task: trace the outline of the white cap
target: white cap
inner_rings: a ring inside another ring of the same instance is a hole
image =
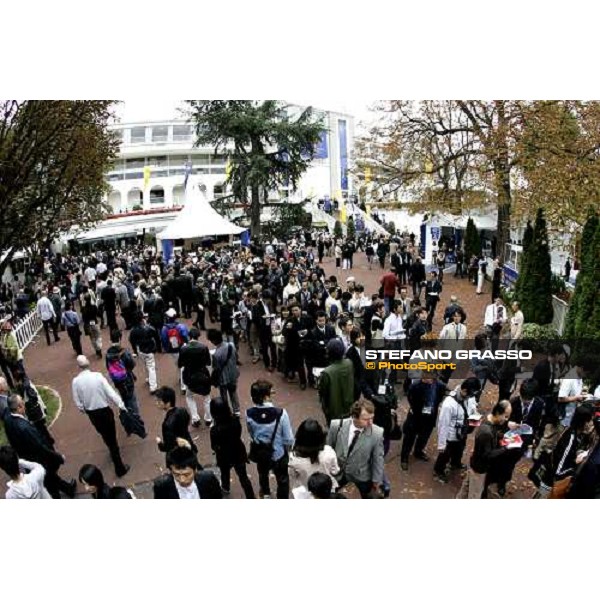
[[[173,308],[169,308],[165,313],[167,317],[173,318],[175,317],[177,313],[175,309]]]
[[[346,283],[355,282],[355,277],[351,276],[346,279]]]

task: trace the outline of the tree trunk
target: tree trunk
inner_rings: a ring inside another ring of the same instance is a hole
[[[253,185],[251,189],[251,204],[250,208],[251,218],[251,238],[257,240],[260,236],[261,231],[260,214],[260,189],[258,185]]]
[[[496,253],[501,260],[504,260],[505,246],[510,238],[511,191],[510,177],[508,168],[501,168],[496,171],[496,182],[497,204],[498,211],[497,220],[497,234]]]

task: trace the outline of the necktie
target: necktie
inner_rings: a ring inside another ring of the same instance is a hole
[[[347,456],[349,456],[351,453],[356,443],[361,432],[361,430],[356,429],[354,432],[352,440],[349,447]]]
[[[456,340],[459,340],[459,329],[458,324],[455,324],[455,330]]]

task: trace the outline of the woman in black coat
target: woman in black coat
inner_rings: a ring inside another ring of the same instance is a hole
[[[234,468],[247,499],[255,499],[255,494],[247,473],[246,466],[248,459],[246,449],[241,439],[242,430],[239,418],[232,414],[228,403],[220,397],[214,397],[210,403],[210,409],[213,420],[213,426],[210,430],[211,447],[216,456],[216,461],[221,473],[221,486],[225,495],[230,495],[230,471]]]

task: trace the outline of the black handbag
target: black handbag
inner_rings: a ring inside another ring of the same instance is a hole
[[[273,453],[273,444],[281,417],[282,417],[283,412],[281,408],[277,415],[273,432],[269,443],[251,440],[250,445],[250,451],[248,457],[250,461],[259,464],[268,464],[271,460]]]
[[[119,415],[119,419],[123,428],[128,436],[133,434],[143,439],[148,436],[143,423],[139,415],[132,413],[126,410],[120,410]]]

